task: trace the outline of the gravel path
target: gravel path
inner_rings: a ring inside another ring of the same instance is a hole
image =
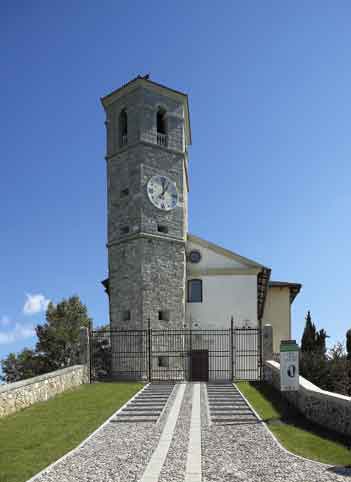
[[[351,470],[339,469],[339,474],[337,469],[329,468],[313,462],[300,459],[282,450],[260,422],[254,423],[244,423],[225,425],[207,424],[207,413],[203,406],[202,411],[202,482],[316,482],[351,481]],[[202,399],[205,402],[205,394],[203,390]]]
[[[158,424],[145,422],[131,423],[109,423],[90,439],[80,448],[59,462],[53,467],[35,478],[35,482],[137,482],[142,475],[149,460],[157,445],[169,411],[177,392],[177,385],[170,398]]]
[[[189,383],[186,388],[181,408],[168,454],[160,475],[159,482],[183,482],[185,473],[189,436],[190,423],[191,417],[192,401],[193,385]]]
[[[300,459],[286,452],[274,441],[261,422],[240,423],[223,425],[210,423],[207,400],[206,384],[201,383],[202,482],[351,482],[351,471],[323,466],[317,463]],[[172,394],[158,424],[152,423],[109,423],[77,450],[48,470],[35,478],[35,482],[138,482],[142,475],[158,443],[169,412],[179,388],[177,384]],[[191,419],[193,384],[189,383],[186,388],[179,415],[166,459],[157,482],[184,482]]]

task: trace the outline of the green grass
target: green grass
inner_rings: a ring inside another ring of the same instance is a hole
[[[74,390],[61,394],[46,402],[40,402],[20,412],[0,419],[0,482],[24,482],[76,446],[99,426],[142,387],[142,383],[98,383],[100,384],[84,385]]]
[[[281,393],[268,384],[255,382],[238,382],[237,386],[285,448],[298,455],[314,460],[334,465],[347,465],[351,464],[351,451],[348,447],[346,438],[328,430],[320,427],[304,418],[298,411],[282,398]]]

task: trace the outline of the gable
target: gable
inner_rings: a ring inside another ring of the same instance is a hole
[[[263,266],[255,262],[207,241],[189,234],[186,246],[187,254],[194,250],[201,252],[201,259],[199,263],[194,263],[187,262],[188,270],[194,271],[203,270],[222,270],[235,271],[256,274],[263,268]]]

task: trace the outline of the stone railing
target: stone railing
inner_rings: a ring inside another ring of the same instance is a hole
[[[76,365],[24,380],[0,386],[0,417],[14,413],[35,403],[41,401],[45,401],[54,396],[67,390],[89,382],[89,375],[87,365]]]
[[[326,391],[319,388],[304,378],[300,376],[299,381],[300,387],[298,392],[282,392],[282,395],[304,415],[308,419],[322,426],[347,436],[351,436],[351,397]],[[272,360],[265,360],[264,375],[265,381],[271,384],[280,391],[280,364]]]
[[[157,132],[157,144],[166,147],[167,145],[167,136],[168,135]]]

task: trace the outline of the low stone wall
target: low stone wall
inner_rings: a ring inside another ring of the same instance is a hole
[[[304,378],[300,376],[299,381],[300,387],[298,392],[282,392],[283,396],[303,414],[308,419],[322,426],[347,436],[351,436],[351,397],[322,390]],[[264,371],[264,380],[270,383],[280,391],[280,363],[271,360],[265,362]]]
[[[78,386],[89,381],[88,376],[88,369],[86,365],[76,365],[71,367],[66,368],[35,377],[29,379],[0,386],[0,417],[14,413],[35,403],[41,401],[45,401],[54,396],[67,390]]]

